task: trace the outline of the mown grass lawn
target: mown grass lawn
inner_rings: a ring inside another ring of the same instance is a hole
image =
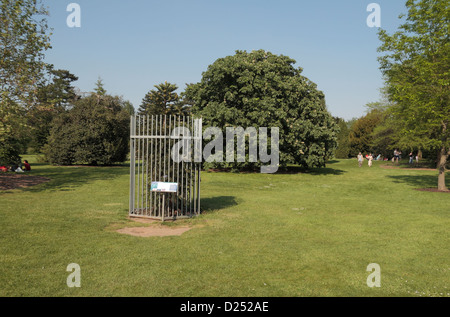
[[[125,166],[111,167],[57,167],[36,163],[33,157],[27,157],[32,163],[32,174],[49,177],[51,181],[34,187],[0,192],[0,296],[164,296],[264,297],[334,296],[450,296],[450,257],[449,246],[450,194],[418,191],[414,188],[436,187],[437,171],[380,168],[385,162],[375,162],[373,167],[358,168],[355,160],[332,161],[326,168],[303,173],[256,174],[216,173],[202,172],[202,198],[203,214],[196,218],[163,224],[173,226],[188,225],[193,228],[180,236],[141,238],[117,233],[115,229],[130,226],[145,226],[128,219],[129,168]],[[69,288],[65,282],[69,274],[65,269],[72,262],[81,266],[81,288]],[[381,287],[368,288],[366,281],[369,274],[366,269],[370,262],[381,266]]]

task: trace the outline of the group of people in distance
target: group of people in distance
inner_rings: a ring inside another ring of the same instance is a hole
[[[392,158],[392,162],[397,163],[398,163],[401,158],[401,156],[402,152],[395,149],[394,152],[394,157]],[[409,154],[409,164],[413,164],[415,159],[416,163],[420,162],[419,161],[419,157],[418,154],[414,155],[412,151]]]
[[[372,165],[372,161],[375,160],[381,160],[388,161],[388,158],[383,158],[380,153],[375,159],[371,152],[365,156],[365,157],[368,161],[368,166],[371,167]],[[394,154],[392,158],[392,162],[394,163],[398,163],[401,158],[401,156],[402,152],[396,149],[395,148],[394,153]],[[415,158],[416,162],[417,163],[418,163],[419,157],[418,155],[414,155],[412,151],[409,154],[409,164],[413,164]],[[360,151],[358,155],[357,156],[359,167],[361,167],[364,161],[364,157],[361,152]]]
[[[412,153],[411,151],[409,154],[409,164],[413,164],[414,162],[414,158],[417,164],[419,161],[419,157],[417,153],[414,157],[413,151]]]
[[[375,159],[374,156],[371,154],[373,153],[370,153],[366,155],[365,159],[369,160],[368,161],[368,166],[371,167],[372,165],[373,160],[377,160],[381,159],[381,155],[378,155]],[[359,167],[363,167],[362,166],[364,160],[364,157],[360,151],[359,154],[357,156]]]
[[[23,164],[22,166],[21,166],[14,164],[10,166],[0,166],[0,172],[6,172],[10,171],[15,172],[20,172],[31,171],[31,167],[28,161],[24,159]]]

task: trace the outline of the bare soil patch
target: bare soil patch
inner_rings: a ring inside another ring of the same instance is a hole
[[[26,174],[26,173],[23,174],[8,172],[6,173],[0,173],[0,190],[9,190],[27,187],[37,185],[49,181],[50,179],[45,177]]]
[[[151,225],[143,227],[128,227],[116,230],[118,233],[141,237],[154,237],[159,236],[157,237],[172,236],[179,236],[185,232],[193,228],[185,226],[172,227],[154,224],[160,221],[150,219],[136,218],[129,218],[132,220],[141,223],[147,223]]]
[[[159,236],[157,237],[172,236],[179,236],[192,228],[186,227],[178,227],[174,228],[166,227],[148,226],[150,227],[130,227],[117,230],[119,233],[131,235],[141,237],[152,237]]]

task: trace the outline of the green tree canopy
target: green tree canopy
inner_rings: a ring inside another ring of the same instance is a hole
[[[336,117],[334,119],[339,128],[339,131],[337,135],[337,147],[335,153],[335,157],[338,158],[346,159],[350,157],[350,142],[349,137],[350,131],[348,122],[342,118]]]
[[[166,81],[166,82],[153,86],[157,89],[150,90],[143,99],[138,111],[139,115],[183,115],[187,114],[189,109],[180,96],[176,91],[178,89],[177,85],[170,83]]]
[[[400,140],[403,144],[409,144],[419,148],[432,149],[439,153],[439,167],[438,189],[446,191],[445,180],[445,165],[450,152],[450,129],[449,125],[450,115],[450,38],[450,7],[447,0],[407,0],[406,5],[408,11],[405,21],[394,34],[390,35],[384,30],[380,30],[379,37],[382,43],[378,50],[385,54],[379,57],[381,69],[386,79],[387,94],[393,103],[390,110],[398,128]]]
[[[296,163],[306,167],[324,167],[327,159],[331,157],[336,146],[336,137],[337,127],[332,117],[326,108],[324,95],[313,82],[301,75],[303,69],[294,67],[295,61],[287,56],[279,56],[263,50],[249,52],[243,51],[236,51],[235,55],[220,58],[208,67],[199,83],[188,85],[185,92],[187,99],[192,102],[192,111],[195,115],[202,116],[205,127],[212,126],[223,129],[228,126],[245,128],[278,127],[280,134],[279,138],[280,164]]]
[[[94,93],[98,96],[105,96],[107,92],[105,88],[104,87],[103,80],[99,77],[96,83],[95,84]]]
[[[20,159],[18,154],[27,136],[26,111],[36,103],[38,86],[46,70],[46,64],[44,60],[44,51],[50,48],[49,36],[46,17],[48,13],[46,9],[40,5],[40,1],[30,0],[1,0],[0,5],[0,49],[2,53],[0,60],[0,161],[5,164],[17,163]]]
[[[71,105],[70,104],[76,99],[76,94],[71,83],[79,78],[65,70],[56,70],[50,69],[48,79],[39,85],[37,93],[37,103],[28,111],[26,116],[29,134],[29,139],[28,146],[39,153],[47,142],[50,132],[52,119]]]
[[[364,116],[363,116],[354,122],[350,129],[349,137],[350,149],[350,156],[356,157],[359,152],[367,154],[368,153],[373,153],[380,150],[374,148],[373,143],[373,132],[378,125],[382,122],[383,116],[383,112],[378,109],[372,109]]]

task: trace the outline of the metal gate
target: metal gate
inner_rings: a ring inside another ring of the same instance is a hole
[[[143,115],[131,116],[130,129],[130,194],[129,217],[142,217],[163,220],[182,218],[189,218],[200,213],[200,183],[201,159],[196,162],[194,157],[195,147],[201,146],[202,120],[187,116],[161,115],[141,116]],[[173,160],[174,152],[178,156],[181,143],[186,151],[180,159]],[[159,189],[160,185],[165,185],[171,190]]]

